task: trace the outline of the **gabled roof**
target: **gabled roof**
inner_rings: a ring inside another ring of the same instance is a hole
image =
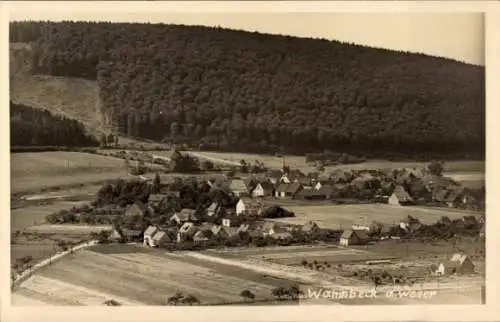
[[[130,206],[127,210],[127,211],[131,209],[136,208],[140,211],[141,211],[143,215],[148,211],[148,205],[139,201],[136,201],[135,203]]]
[[[284,183],[280,183],[282,184],[279,184],[275,190],[278,193],[286,192],[288,187],[288,184]]]
[[[220,205],[216,202],[212,202],[208,208],[207,207],[207,211],[214,211],[218,209],[219,207],[220,209]]]
[[[411,197],[405,189],[400,185],[399,185],[394,188],[393,193],[399,200],[403,199],[407,199],[411,200],[412,199]]]
[[[437,188],[433,190],[433,198],[437,201],[438,201],[442,202],[446,200],[446,197],[448,193],[448,190],[446,189],[441,188]]]
[[[238,234],[238,228],[234,227],[232,227],[222,226],[222,230],[229,236],[234,236]]]
[[[204,231],[200,230],[199,230],[194,234],[193,239],[208,239]]]
[[[179,232],[181,233],[185,233],[197,227],[191,222],[186,222],[179,228]]]
[[[237,232],[239,233],[241,232],[245,232],[249,231],[250,227],[250,225],[248,224],[242,224],[237,228]]]
[[[180,211],[180,212],[176,214],[180,220],[184,220],[182,221],[189,220],[197,220],[196,216],[195,215],[196,210],[192,209],[185,208]]]
[[[158,231],[152,236],[152,240],[157,242],[161,240],[163,238],[167,238],[165,239],[170,240],[170,237],[166,232],[162,231]]]
[[[456,253],[451,257],[450,262],[455,263],[459,266],[464,264],[463,263],[468,259],[468,255]]]
[[[271,182],[267,181],[263,181],[265,182],[260,182],[259,184],[265,192],[266,191],[271,191],[274,189],[274,185]]]
[[[122,228],[121,231],[122,235],[128,237],[137,237],[141,236],[143,232],[141,230],[137,230],[131,229]]]
[[[145,237],[147,235],[151,236],[157,232],[158,230],[159,229],[155,226],[151,225],[152,226],[149,226],[144,232]]]
[[[285,192],[290,193],[295,193],[301,189],[302,187],[302,185],[298,182],[294,182],[290,184],[288,184],[286,189]]]
[[[244,203],[245,207],[260,207],[260,204],[256,201],[248,197],[242,197],[244,198],[240,198],[239,202],[240,201]]]
[[[298,192],[297,192],[296,196],[303,196],[307,197],[318,196],[326,196],[324,193],[318,190],[314,189],[303,189]]]
[[[242,179],[232,179],[229,185],[229,189],[232,191],[247,191],[247,187]]]
[[[347,239],[351,238],[353,234],[357,235],[361,240],[365,240],[369,239],[369,238],[366,231],[364,230],[359,230],[350,229],[346,230],[342,233],[341,238],[343,238]]]

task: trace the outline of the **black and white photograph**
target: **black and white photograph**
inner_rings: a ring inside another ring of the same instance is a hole
[[[364,305],[486,305],[486,151],[485,16],[484,12],[284,12],[192,13],[148,11],[121,13],[92,11],[91,1],[86,11],[56,10],[35,11],[28,2],[9,8],[10,232],[10,284],[12,306],[186,306],[231,306]]]

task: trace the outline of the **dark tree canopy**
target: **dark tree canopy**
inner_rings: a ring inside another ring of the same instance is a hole
[[[484,68],[441,58],[372,48],[332,41],[260,34],[216,28],[179,26],[175,25],[79,22],[20,22],[12,24],[11,42],[34,41],[34,64],[36,72],[59,76],[82,77],[98,81],[103,113],[117,121],[120,132],[136,137],[185,143],[219,149],[262,152],[281,151],[300,153],[328,150],[371,156],[429,156],[455,158],[484,157]]]
[[[21,105],[10,102],[10,130],[11,146],[65,146],[69,147],[86,146],[97,146],[99,143],[95,138],[87,134],[82,124],[77,121],[58,116],[54,116],[50,112]]]

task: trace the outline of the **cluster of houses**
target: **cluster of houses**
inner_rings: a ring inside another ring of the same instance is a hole
[[[153,226],[147,227],[145,231],[115,227],[109,238],[114,241],[123,240],[136,241],[142,238],[144,245],[151,247],[158,247],[168,243],[193,242],[200,242],[212,240],[225,240],[233,238],[241,238],[245,236],[251,238],[270,238],[283,241],[291,240],[293,231],[299,231],[304,234],[313,234],[319,231],[317,223],[309,222],[304,225],[290,225],[269,221],[264,221],[263,214],[266,208],[263,204],[249,197],[241,197],[237,203],[235,209],[225,209],[219,204],[214,202],[207,208],[202,216],[198,215],[195,209],[183,209],[170,217],[169,224],[163,227]],[[149,212],[153,212],[153,208],[149,205],[137,201],[126,210],[124,216],[129,217],[146,216]],[[158,198],[152,195],[154,201]]]
[[[238,197],[247,196],[254,198],[288,198],[300,200],[330,200],[336,198],[347,190],[356,191],[371,191],[374,199],[394,205],[403,205],[430,202],[445,205],[449,207],[458,207],[475,204],[476,200],[469,190],[448,178],[431,174],[425,168],[405,168],[403,169],[391,169],[386,171],[372,170],[344,170],[338,169],[329,174],[312,174],[306,175],[297,170],[292,170],[285,173],[283,170],[271,170],[264,174],[252,175],[243,179],[239,178],[229,178],[208,180],[207,182],[211,187],[229,190]],[[420,193],[416,196],[412,191],[408,191],[405,186]]]

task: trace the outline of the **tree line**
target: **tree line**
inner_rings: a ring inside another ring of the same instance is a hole
[[[59,116],[52,115],[50,112],[11,102],[10,103],[10,130],[11,146],[64,146],[69,147],[96,146],[100,143],[92,136],[87,134],[82,124],[74,120]]]
[[[264,152],[280,150],[291,153],[306,153],[322,150],[331,150],[366,156],[480,158],[484,157],[484,68],[455,61],[418,54],[377,49],[333,41],[270,35],[217,28],[154,24],[76,22],[19,22],[11,24],[11,42],[35,39],[33,60],[36,72],[52,75],[86,78],[96,80],[99,86],[103,112],[116,122],[121,133],[134,137],[168,141],[221,150]]]

